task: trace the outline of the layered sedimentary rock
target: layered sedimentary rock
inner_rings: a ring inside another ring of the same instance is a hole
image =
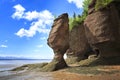
[[[63,68],[67,67],[67,65],[63,57],[65,53],[69,46],[69,26],[68,22],[69,22],[68,18],[68,14],[66,13],[63,14],[59,16],[59,17],[55,19],[51,30],[49,36],[48,41],[48,45],[53,49],[54,53],[54,58],[51,63],[50,63],[46,66],[45,67],[47,71],[52,71]]]
[[[89,6],[88,15],[83,23],[77,26],[74,26],[72,30],[70,31],[69,32],[69,27],[68,22],[69,24],[68,15],[67,13],[61,15],[57,18],[54,21],[54,25],[53,23],[52,29],[49,35],[48,41],[48,45],[53,49],[54,53],[54,57],[51,63],[50,63],[46,66],[42,68],[47,71],[52,71],[60,69],[67,67],[67,65],[63,57],[66,52],[67,56],[67,60],[65,60],[69,63],[73,63],[81,61],[80,62],[80,66],[81,64],[81,63],[86,65],[92,64],[103,65],[110,64],[108,65],[115,64],[120,64],[120,59],[119,61],[120,55],[120,3],[114,1],[106,6],[107,7],[103,7],[97,10],[95,9],[96,1],[97,0],[92,0],[91,4]],[[85,59],[87,60],[82,60]],[[114,63],[113,61],[114,59]],[[90,58],[92,59],[89,59]]]
[[[94,2],[93,4],[89,6],[89,11],[88,11],[89,13],[86,19],[85,20],[84,25],[85,23],[85,28],[86,36],[88,40],[89,43],[93,49],[95,49],[99,50],[100,56],[101,57],[107,57],[120,56],[120,38],[119,40],[120,36],[119,32],[120,24],[119,26],[120,22],[120,17],[119,17],[120,15],[118,9],[116,8],[116,4],[114,2],[110,4],[104,8],[100,9],[96,11],[95,12],[94,6],[95,6]]]
[[[86,58],[85,55],[89,50],[90,48],[88,47],[90,47],[86,38],[85,33],[84,25],[82,24],[77,25],[79,26],[74,26],[73,28],[69,33],[69,48],[66,53],[67,55],[67,60],[66,58],[67,63],[71,63],[80,62],[78,61],[82,60]]]

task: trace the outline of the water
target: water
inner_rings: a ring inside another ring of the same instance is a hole
[[[36,63],[49,62],[52,60],[48,59],[40,59],[38,60],[0,60],[0,71],[3,71],[12,69],[16,67],[21,66],[25,64],[32,64]]]

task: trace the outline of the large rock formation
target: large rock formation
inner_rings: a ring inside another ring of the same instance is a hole
[[[78,26],[74,26],[73,28],[69,33],[69,48],[66,53],[67,55],[67,60],[66,58],[67,63],[71,63],[80,62],[78,61],[82,60],[86,58],[85,55],[88,51],[89,53],[90,48],[88,47],[90,47],[88,43],[87,39],[85,35],[85,31],[84,26],[83,24],[79,24]]]
[[[68,22],[69,22],[68,18],[68,14],[66,13],[59,16],[59,17],[54,20],[54,25],[53,23],[52,29],[49,35],[48,41],[48,45],[53,49],[54,53],[54,58],[51,63],[50,63],[46,66],[43,68],[46,69],[46,71],[52,71],[63,68],[67,67],[67,65],[63,57],[65,53],[69,46],[69,40],[68,42],[69,38],[69,27]]]
[[[80,65],[83,64],[83,65],[90,64],[102,64],[100,65],[106,64],[112,65],[110,64],[120,64],[120,59],[119,61],[120,55],[120,3],[114,1],[109,4],[105,7],[100,8],[97,10],[95,9],[96,1],[98,0],[92,0],[91,4],[89,5],[89,9],[87,18],[85,19],[84,23],[77,26],[74,26],[72,30],[69,33],[69,26],[68,24],[69,22],[67,13],[63,14],[56,19],[55,18],[54,23],[48,39],[48,45],[53,49],[54,53],[54,58],[51,63],[50,63],[46,66],[43,69],[47,71],[52,71],[67,67],[67,65],[63,57],[66,52],[67,56],[67,60],[65,60],[69,63],[73,63],[78,62],[80,61]],[[66,51],[67,49],[67,53]],[[114,63],[113,61],[114,59]],[[90,55],[91,54],[93,55]],[[88,59],[85,59],[86,58]],[[83,60],[84,59],[86,60]]]
[[[120,20],[119,15],[120,15],[117,9],[115,4],[113,3],[112,3],[107,6],[107,7],[100,9],[96,11],[94,8],[95,4],[92,4],[89,8],[89,14],[86,19],[84,23],[85,24],[85,28],[86,36],[88,40],[89,43],[93,49],[95,49],[99,50],[100,54],[100,57],[107,57],[120,56],[120,41],[119,36],[120,38],[119,29],[120,27],[119,22]]]

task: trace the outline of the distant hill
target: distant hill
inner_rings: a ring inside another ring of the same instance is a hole
[[[0,60],[40,60],[40,59],[32,58],[19,57],[6,56],[5,57],[1,56],[0,55]],[[41,59],[42,60],[52,60],[50,59]]]
[[[13,57],[9,56],[11,57],[0,57],[0,60],[27,60],[31,58],[29,58],[17,57]]]

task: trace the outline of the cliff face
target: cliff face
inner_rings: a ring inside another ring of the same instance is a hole
[[[71,31],[68,31],[69,26],[68,23],[69,23],[67,14],[63,14],[56,19],[55,20],[50,33],[48,40],[48,44],[53,50],[55,54],[53,61],[49,64],[48,64],[47,68],[50,68],[50,66],[54,66],[53,69],[54,70],[60,69],[66,67],[67,67],[67,65],[63,57],[66,51],[67,56],[67,60],[65,60],[69,63],[75,63],[85,59],[88,59],[91,54],[93,54],[99,59],[104,58],[105,62],[108,58],[115,57],[120,57],[120,4],[113,2],[108,5],[104,8],[100,9],[96,11],[95,8],[95,6],[96,0],[93,0],[89,7],[88,15],[84,22],[84,23],[74,27]],[[120,62],[119,60],[118,62]]]
[[[83,59],[85,59],[85,56],[84,56],[86,52],[89,52],[87,51],[91,48],[88,47],[90,47],[88,43],[87,39],[85,35],[85,31],[84,26],[83,24],[79,24],[78,26],[73,27],[73,28],[69,33],[69,48],[66,53],[67,55],[67,61],[66,59],[67,63],[73,63],[78,62]]]
[[[119,43],[120,41],[119,36],[120,38],[119,29],[120,27],[119,22],[120,20],[119,15],[120,15],[115,3],[113,3],[109,4],[106,8],[101,9],[97,11],[96,12],[94,8],[93,10],[94,6],[94,5],[89,8],[89,12],[90,12],[85,20],[84,25],[85,23],[85,28],[86,36],[88,40],[88,41],[92,48],[94,48],[98,49],[100,53],[100,57],[105,57],[116,56],[120,55],[119,50],[120,48]]]

